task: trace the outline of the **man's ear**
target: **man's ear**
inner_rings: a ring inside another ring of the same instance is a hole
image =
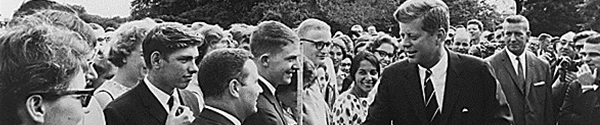
[[[435,35],[437,36],[437,40],[442,42],[437,42],[437,44],[443,44],[443,42],[445,39],[447,35],[447,31],[443,28],[439,28],[436,34]]]
[[[44,115],[45,115],[47,110],[45,106],[43,106],[43,98],[39,95],[33,95],[27,98],[25,104],[26,104],[25,108],[27,115],[27,116],[31,117],[32,120],[37,123],[44,123]]]
[[[153,69],[157,69],[161,67],[162,65],[160,59],[162,58],[160,52],[156,51],[155,51],[151,53],[150,58],[150,63],[151,61],[150,66],[151,64]]]
[[[228,84],[229,91],[228,91],[231,96],[238,98],[240,97],[239,88],[241,87],[241,83],[236,79],[232,79]]]
[[[270,58],[270,54],[264,53],[266,54],[262,54],[259,58],[259,61],[257,65],[259,65],[263,67],[268,67],[269,65]]]

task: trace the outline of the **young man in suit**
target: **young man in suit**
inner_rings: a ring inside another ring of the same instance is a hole
[[[251,53],[255,56],[254,61],[257,66],[259,75],[259,84],[264,91],[264,92],[259,95],[257,107],[258,107],[258,112],[247,118],[243,123],[245,125],[288,125],[284,117],[285,113],[275,95],[275,91],[278,85],[285,85],[290,84],[293,74],[299,69],[297,60],[300,55],[299,46],[299,38],[292,30],[280,22],[272,21],[267,21],[259,23],[257,30],[253,32],[250,39]]]
[[[157,125],[172,124],[191,123],[194,119],[193,114],[200,114],[198,97],[190,91],[184,90],[192,79],[193,74],[197,72],[198,68],[194,61],[199,55],[197,47],[202,43],[199,38],[191,34],[183,24],[169,22],[160,24],[149,31],[142,44],[144,60],[148,69],[148,74],[144,79],[139,81],[138,85],[120,97],[108,104],[104,111],[107,125],[122,125],[126,124],[131,125]]]
[[[552,96],[552,76],[548,63],[536,57],[534,53],[530,51],[526,51],[526,44],[528,43],[530,33],[528,20],[524,16],[518,15],[514,15],[506,18],[503,24],[503,39],[506,43],[506,48],[502,51],[486,59],[486,61],[490,63],[494,70],[495,75],[502,86],[502,88],[505,93],[513,115],[514,115],[514,121],[516,125],[527,125],[552,124],[555,122],[554,118],[555,112],[553,111]]]
[[[489,66],[482,60],[476,57],[456,53],[444,48],[444,42],[449,23],[449,16],[448,7],[442,0],[409,0],[401,4],[394,14],[395,19],[399,22],[401,29],[400,34],[403,38],[401,45],[406,49],[407,59],[395,63],[387,67],[383,72],[378,92],[373,103],[370,107],[365,125],[380,125],[394,123],[417,125],[451,125],[455,124],[466,125],[472,124],[476,125],[511,124],[510,111],[503,94],[490,70]]]
[[[217,49],[205,56],[200,63],[199,66],[198,78],[202,78],[199,85],[204,95],[206,104],[205,109],[201,113],[195,123],[203,125],[239,125],[249,116],[258,111],[256,106],[258,96],[263,90],[258,84],[258,71],[252,59],[253,57],[251,53],[245,50],[239,49]]]

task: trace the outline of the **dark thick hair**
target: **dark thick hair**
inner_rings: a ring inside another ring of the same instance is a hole
[[[157,25],[152,19],[146,17],[146,19],[128,22],[122,25],[114,32],[115,34],[114,38],[110,42],[111,48],[109,54],[108,60],[112,63],[117,67],[121,67],[126,64],[125,59],[130,56],[131,52],[141,45],[143,40],[147,34],[153,27]]]
[[[449,13],[448,6],[441,0],[408,0],[401,4],[398,8],[393,14],[396,21],[406,23],[410,22],[417,19],[422,19],[423,25],[422,29],[428,33],[432,34],[438,31],[438,29],[442,28],[446,31],[448,31],[449,21]]]
[[[381,71],[380,68],[380,63],[379,61],[373,53],[366,51],[361,51],[352,59],[352,63],[350,69],[349,77],[347,78],[355,78],[355,75],[358,70],[360,67],[360,62],[364,60],[369,61],[372,65],[376,67],[377,72]]]
[[[579,40],[586,39],[590,37],[598,34],[598,32],[591,30],[589,31],[584,31],[577,33],[573,39],[574,42],[577,42]]]
[[[596,44],[600,44],[600,34],[595,34],[597,35],[591,36],[585,40],[585,43]]]
[[[220,97],[228,87],[229,82],[234,79],[237,79],[244,84],[243,81],[249,74],[243,72],[245,62],[252,59],[253,55],[249,52],[242,49],[222,48],[208,53],[200,63],[199,68],[198,77],[199,85],[205,97]]]
[[[386,34],[382,35],[380,35],[377,37],[375,39],[373,43],[372,45],[371,43],[370,50],[371,52],[375,52],[377,48],[379,48],[382,44],[386,43],[392,45],[394,48],[394,52],[396,52],[397,48],[396,43],[397,42],[393,40],[395,39],[390,36]]]
[[[252,34],[250,38],[250,48],[253,55],[258,57],[266,53],[271,53],[275,54],[282,50],[282,46],[286,46],[289,44],[295,44],[299,42],[299,38],[295,32],[288,27],[282,23],[275,21],[265,21],[258,24],[257,28]]]
[[[49,24],[42,23],[37,25],[20,25],[7,28],[4,32],[0,34],[0,98],[0,124],[21,124],[21,120],[17,114],[18,110],[24,107],[26,98],[34,91],[41,91],[58,92],[66,90],[69,86],[69,83],[85,64],[83,60],[88,53],[90,53],[90,49],[78,34],[62,27],[56,27]],[[53,101],[58,98],[45,97],[48,101]]]
[[[13,15],[13,17],[20,17],[33,14],[37,12],[36,11],[47,9],[51,10],[55,10],[62,11],[74,14],[78,14],[75,10],[68,6],[60,4],[56,2],[48,0],[29,0],[21,5]]]
[[[160,52],[161,56],[165,58],[169,57],[171,53],[177,50],[186,48],[191,47],[196,47],[204,43],[201,38],[196,36],[190,32],[190,30],[185,26],[183,24],[171,22],[166,22],[162,23],[150,30],[144,39],[142,45],[143,55],[146,65],[149,69],[153,68],[151,64],[150,57],[152,53],[156,51]]]
[[[477,25],[480,31],[483,31],[483,26],[484,26],[482,22],[476,19],[471,19],[473,20],[470,20],[467,22],[467,26],[473,24]]]

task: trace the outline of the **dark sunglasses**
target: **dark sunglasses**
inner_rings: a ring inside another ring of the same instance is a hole
[[[325,46],[329,47],[333,44],[331,42],[319,41],[315,41],[307,39],[302,38],[302,39],[299,40],[301,41],[305,41],[315,44],[316,49],[320,50],[324,48]]]
[[[49,97],[59,97],[69,95],[79,95],[81,96],[77,96],[76,99],[79,99],[82,106],[82,107],[86,107],[88,106],[92,96],[93,96],[94,89],[85,89],[81,90],[69,90],[57,92],[47,91],[37,91],[31,92],[30,96],[31,95],[39,95]]]

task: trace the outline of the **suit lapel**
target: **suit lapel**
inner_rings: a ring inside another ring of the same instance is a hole
[[[457,68],[459,64],[460,66],[459,58],[457,54],[447,51],[449,56],[448,60],[448,64],[446,80],[445,87],[444,97],[441,116],[439,124],[447,124],[448,119],[458,100],[457,98],[462,88],[460,85],[461,85],[462,78],[458,69]]]
[[[519,92],[521,92],[521,94],[524,94],[524,92],[520,90],[525,90],[524,89],[520,87],[521,86],[517,84],[523,80],[518,80],[517,77],[516,72],[508,55],[508,53],[506,49],[504,49],[501,54],[502,54],[501,57],[502,64],[504,65],[505,70],[509,72],[510,77],[514,86],[519,89]]]
[[[144,110],[147,111],[150,115],[154,116],[155,119],[159,121],[159,123],[165,123],[166,118],[167,114],[163,107],[157,99],[149,89],[147,85],[146,85],[144,81],[141,81],[139,85],[135,88],[140,90],[138,95],[142,101],[142,104],[149,110]]]
[[[409,63],[411,64],[404,67],[405,69],[399,71],[409,71],[404,77],[407,81],[404,83],[406,91],[408,96],[408,100],[412,101],[412,106],[415,111],[416,114],[422,123],[427,123],[425,122],[430,121],[425,118],[425,106],[422,88],[421,81],[420,83],[419,71],[416,64]]]
[[[281,107],[280,106],[279,102],[274,95],[265,84],[268,84],[266,83],[265,83],[261,80],[259,80],[259,84],[262,88],[264,90],[263,93],[262,93],[271,104],[272,105],[276,108],[275,109],[277,112],[282,121],[285,125],[285,120],[283,119],[284,117],[282,115],[283,111]]]
[[[532,85],[531,85],[532,83],[536,73],[535,68],[532,68],[536,65],[538,65],[534,60],[533,62],[533,58],[537,58],[532,55],[532,54],[525,52],[524,53],[526,57],[526,61],[527,67],[525,67],[526,69],[526,79],[524,83],[525,85],[525,95],[527,96],[531,90],[530,90]]]

